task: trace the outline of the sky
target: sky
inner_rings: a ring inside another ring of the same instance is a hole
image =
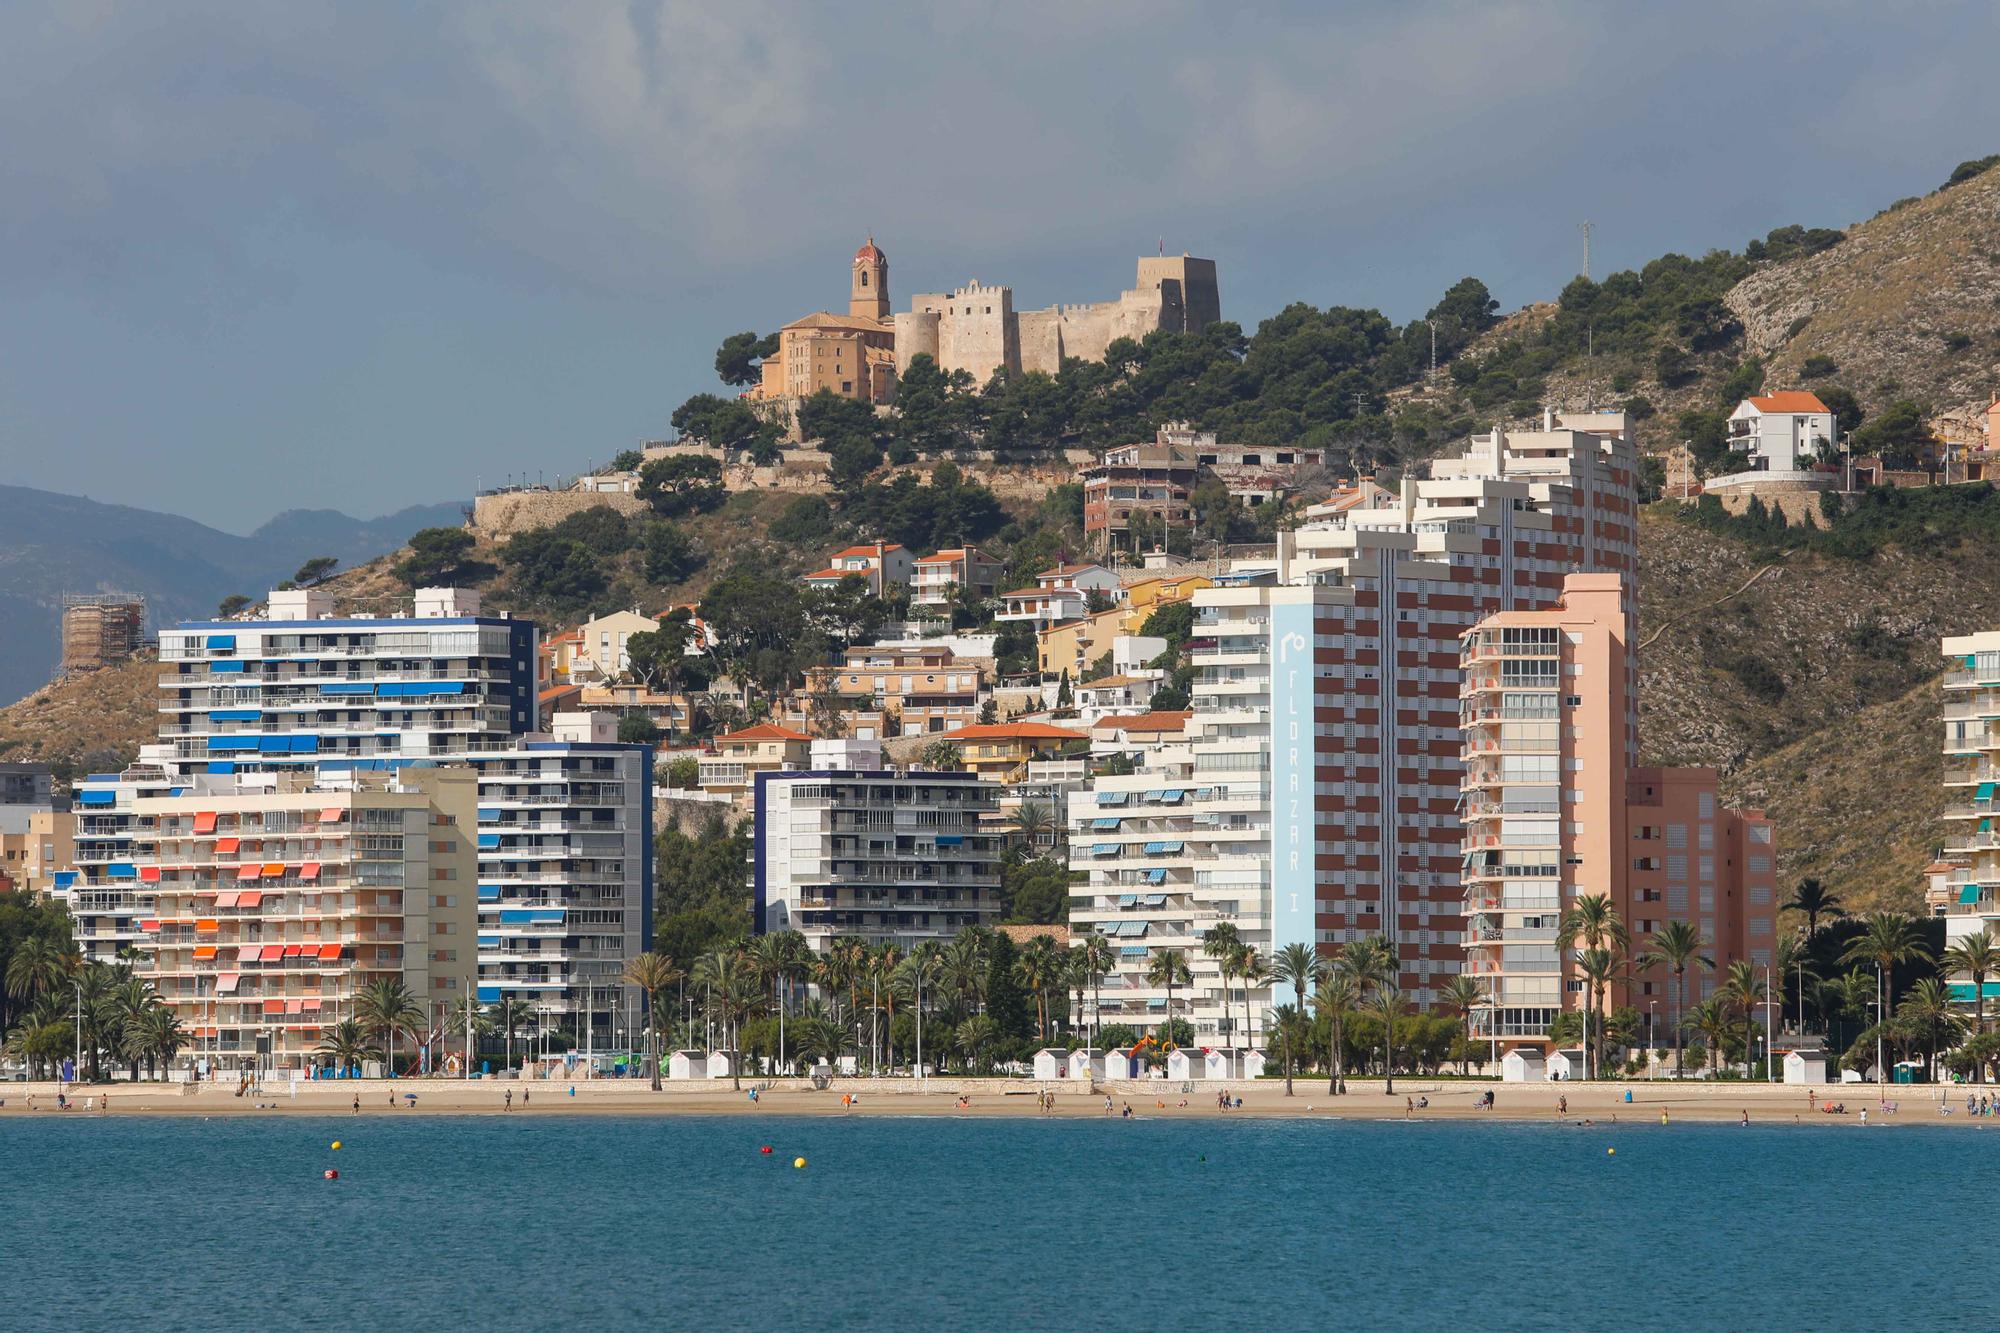
[[[691,393],[720,390],[711,363],[722,337],[843,305],[853,249],[871,233],[888,255],[894,303],[973,280],[1012,285],[1017,309],[1112,298],[1159,247],[1216,259],[1224,314],[1247,329],[1291,301],[1377,307],[1399,322],[1419,316],[1460,276],[1481,277],[1507,309],[1552,296],[1582,267],[1581,222],[1591,221],[1597,275],[1669,252],[1736,247],[1780,224],[1843,226],[1939,184],[1957,162],[2000,150],[2000,81],[1991,76],[1991,6],[1978,3],[1487,3],[1201,4],[1171,0],[981,4],[564,3],[158,3],[68,0],[0,8],[0,480],[180,513],[240,533],[291,507],[330,507],[367,517],[509,480],[572,473],[669,430],[671,410]]]

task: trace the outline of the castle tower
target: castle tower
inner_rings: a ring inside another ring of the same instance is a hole
[[[871,238],[857,251],[853,261],[849,313],[851,317],[889,321],[891,313],[888,285],[888,265],[886,257]]]

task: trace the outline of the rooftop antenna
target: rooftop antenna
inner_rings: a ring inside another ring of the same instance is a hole
[[[1164,238],[1160,236],[1158,243],[1158,251],[1159,255],[1164,256]]]
[[[1579,227],[1583,237],[1583,264],[1582,275],[1587,281],[1591,276],[1591,242],[1594,222],[1586,219]]]

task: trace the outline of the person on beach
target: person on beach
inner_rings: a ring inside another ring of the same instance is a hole
[[[512,1102],[512,1095],[511,1088],[504,1090],[503,1103],[503,1109],[507,1112],[511,1112]]]
[[[529,1103],[529,1099],[531,1095],[531,1089],[524,1088],[522,1099],[524,1111]],[[753,1102],[756,1097],[756,1093],[753,1088],[751,1095]]]
[[[1412,1118],[1414,1113],[1414,1100],[1411,1096],[1406,1096],[1406,1120]]]
[[[1566,1116],[1568,1108],[1566,1095],[1559,1096],[1558,1111],[1559,1115]]]
[[[1750,1124],[1747,1107],[1742,1112],[1740,1123],[1742,1127],[1746,1127]]]
[[[1808,1088],[1808,1103],[1809,1113],[1815,1109],[1816,1093],[1816,1089]]]
[[[353,1113],[358,1114],[360,1109],[360,1099],[357,1092],[353,1097],[352,1106]]]

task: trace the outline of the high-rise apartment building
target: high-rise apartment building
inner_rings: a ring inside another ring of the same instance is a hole
[[[478,594],[458,589],[419,589],[412,616],[334,617],[331,595],[320,589],[270,593],[265,619],[185,623],[160,635],[162,739],[174,745],[170,765],[178,775],[254,772],[287,767],[398,767],[414,761],[455,757],[533,730],[536,719],[537,632],[532,622],[480,615]]]
[[[443,1031],[445,1006],[471,991],[476,967],[475,789],[473,775],[459,768],[196,776],[185,786],[161,788],[146,766],[109,783],[89,781],[82,795],[111,790],[115,803],[87,808],[116,812],[119,861],[80,863],[89,878],[69,891],[82,943],[114,943],[138,955],[138,969],[190,1033],[189,1061],[209,1067],[298,1067],[319,1062],[318,1044],[339,1020],[356,1016],[356,998],[374,980],[400,980],[424,1013],[423,1032]],[[129,931],[101,929],[91,898],[116,894],[121,909],[142,909]]]
[[[1562,1010],[1584,1008],[1586,982],[1577,965],[1582,941],[1565,950],[1557,942],[1565,913],[1586,895],[1606,898],[1630,931],[1630,956],[1642,956],[1668,921],[1687,921],[1699,929],[1715,969],[1687,979],[1690,1005],[1710,993],[1734,961],[1771,966],[1775,924],[1774,829],[1762,812],[1722,809],[1714,770],[1635,768],[1637,709],[1632,689],[1629,598],[1617,574],[1570,574],[1557,607],[1489,616],[1464,636],[1461,696],[1464,887],[1467,972],[1481,982],[1494,1004],[1471,1019],[1472,1036],[1510,1045],[1546,1045],[1546,1031]],[[1679,998],[1664,968],[1652,968],[1615,977],[1601,999],[1611,1010],[1631,1003],[1669,1034],[1680,1017],[1671,1007]]]
[[[629,991],[618,979],[625,960],[649,947],[652,929],[651,749],[617,742],[608,716],[556,714],[552,734],[535,731],[538,650],[532,623],[481,615],[477,594],[455,589],[421,589],[408,616],[341,617],[324,591],[273,592],[264,618],[187,624],[162,633],[162,747],[156,747],[157,772],[170,788],[235,777],[254,789],[285,773],[337,784],[343,777],[466,765],[474,771],[479,796],[474,814],[479,877],[461,890],[476,912],[478,932],[461,946],[478,964],[481,999],[526,998],[539,1019],[578,1028],[581,1014],[607,1034]],[[90,919],[106,940],[129,942],[152,894],[92,876],[86,900],[101,907]],[[92,836],[82,845],[104,865],[122,864],[118,836],[129,780],[84,797],[108,803],[104,811],[84,807]]]
[[[758,773],[755,778],[754,910],[757,933],[799,929],[816,951],[834,936],[855,936],[872,943],[911,944],[950,936],[963,927],[995,924],[1001,912],[1000,865],[1005,839],[981,826],[998,805],[999,785],[964,772],[821,769]]]
[[[2000,934],[2000,830],[2000,759],[2000,630],[1944,639],[1943,717],[1945,806],[1942,861],[1950,863],[1945,875],[1945,910],[1948,942],[1985,928]],[[1966,999],[1970,999],[1970,984],[1964,983]]]
[[[1406,480],[1396,494],[1321,506],[1264,561],[1243,562],[1195,596],[1194,785],[1204,786],[1200,745],[1212,744],[1211,771],[1236,773],[1227,813],[1263,831],[1261,845],[1245,846],[1230,894],[1215,893],[1205,905],[1266,957],[1292,941],[1333,948],[1376,934],[1394,942],[1404,989],[1420,1002],[1462,965],[1465,923],[1460,874],[1459,635],[1494,611],[1551,605],[1572,570],[1599,571],[1630,578],[1636,557],[1635,459],[1615,418],[1590,420],[1591,431],[1551,418],[1542,430],[1477,436],[1460,456],[1436,461],[1429,480]],[[1160,998],[1142,983],[1146,960],[1135,956],[1122,980],[1148,999]],[[1197,971],[1196,986],[1220,1010],[1220,976]],[[1101,909],[1101,894],[1078,891],[1072,911]],[[1236,805],[1254,774],[1262,805]],[[1078,800],[1071,820],[1109,817]],[[1087,872],[1089,859],[1073,841],[1072,868]]]
[[[576,1015],[589,1014],[592,1026],[608,1031],[628,989],[619,978],[625,961],[651,948],[653,886],[652,863],[652,750],[649,746],[617,742],[610,714],[557,714],[553,736],[526,736],[507,749],[475,751],[464,757],[478,780],[478,955],[480,1000],[523,999],[534,1009],[538,1023],[574,1027]]]

